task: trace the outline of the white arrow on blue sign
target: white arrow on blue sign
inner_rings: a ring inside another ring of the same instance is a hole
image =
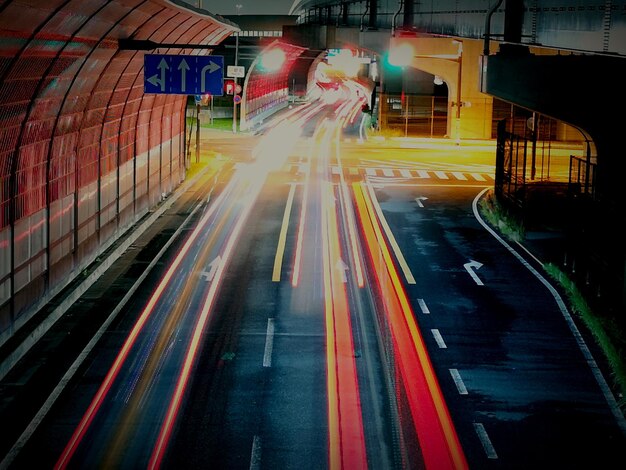
[[[189,95],[202,94],[210,94],[216,96],[223,96],[223,79],[224,57],[211,55],[175,55],[145,54],[144,59],[144,93],[171,94],[185,94]]]

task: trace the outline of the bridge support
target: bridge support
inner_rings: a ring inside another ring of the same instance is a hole
[[[462,41],[449,38],[417,37],[400,37],[391,39],[389,51],[409,46],[413,54],[408,66],[427,72],[433,75],[441,77],[448,87],[448,112],[447,135],[455,140],[466,139],[491,139],[492,106],[493,98],[481,92],[479,85],[479,60],[482,50],[482,43],[478,40],[463,39]]]

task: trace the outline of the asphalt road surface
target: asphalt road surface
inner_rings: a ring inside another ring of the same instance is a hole
[[[221,163],[205,171],[158,220],[1,381],[2,468],[200,468],[257,469],[390,468],[556,469],[623,468],[626,426],[597,361],[557,290],[546,279],[537,260],[519,246],[503,240],[480,218],[479,201],[494,183],[490,149],[439,144],[389,146],[380,142],[359,142],[362,103],[358,97],[339,102],[304,104],[282,114],[255,136],[209,135],[204,145],[221,153]]]

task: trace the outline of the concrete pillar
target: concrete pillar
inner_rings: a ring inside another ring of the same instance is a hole
[[[490,139],[491,135],[493,108],[493,97],[484,93],[480,92],[480,58],[483,46],[482,41],[476,40],[463,40],[461,101],[463,105],[461,109],[460,139]]]
[[[481,40],[464,39],[460,45],[458,40],[447,38],[417,37],[419,38],[391,38],[390,49],[409,43],[413,52],[413,57],[410,66],[440,77],[444,80],[448,87],[448,111],[447,134],[451,139],[491,139],[492,113],[493,98],[489,95],[480,92],[480,60],[483,45]],[[458,100],[461,104],[460,109],[456,107]]]

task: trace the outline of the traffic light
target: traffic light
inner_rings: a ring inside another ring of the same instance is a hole
[[[227,95],[234,95],[235,87],[234,81],[230,80],[228,80],[224,82],[224,86],[225,92]]]

